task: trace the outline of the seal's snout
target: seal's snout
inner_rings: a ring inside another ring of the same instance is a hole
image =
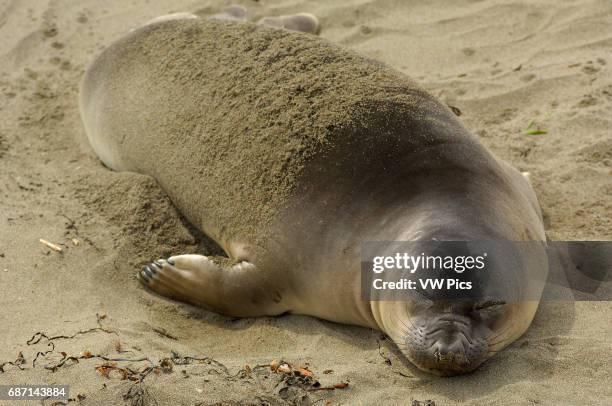
[[[408,358],[420,369],[433,374],[443,376],[449,376],[463,374],[473,371],[485,360],[488,346],[484,337],[479,337],[470,318],[457,315],[445,314],[439,317],[428,319],[430,322],[418,329],[412,330],[405,346]]]
[[[456,341],[452,343],[438,342],[434,345],[433,355],[439,365],[440,363],[441,365],[449,363],[458,362],[465,358],[464,349],[460,342]]]
[[[437,339],[433,344],[424,358],[423,363],[426,369],[438,375],[448,376],[466,373],[474,369],[480,363],[475,360],[469,358],[468,351],[470,351],[462,339],[455,334],[451,333]]]

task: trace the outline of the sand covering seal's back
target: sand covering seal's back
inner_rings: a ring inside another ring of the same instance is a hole
[[[105,96],[98,101],[101,120],[108,111],[114,116],[103,129],[117,143],[126,168],[154,176],[187,217],[200,227],[204,224],[225,236],[245,235],[267,223],[289,195],[308,159],[340,137],[350,137],[353,132],[345,129],[368,126],[357,107],[365,101],[393,100],[404,114],[421,115],[426,104],[428,109],[440,108],[434,100],[403,75],[384,65],[340,48],[317,37],[243,23],[183,20],[145,27],[120,40],[104,52],[87,74],[100,76],[96,86],[105,87]],[[376,129],[367,132],[378,137]],[[197,186],[183,187],[191,181]]]

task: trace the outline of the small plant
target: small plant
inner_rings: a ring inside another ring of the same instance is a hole
[[[524,135],[537,135],[546,134],[548,130],[546,130],[539,128],[535,122],[535,120],[531,120],[525,129],[521,130]]]

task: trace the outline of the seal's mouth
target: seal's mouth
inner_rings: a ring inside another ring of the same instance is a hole
[[[424,327],[410,331],[403,351],[413,364],[423,371],[440,376],[450,376],[468,373],[474,370],[485,361],[488,348],[488,344],[484,338],[479,338],[471,327],[470,320],[462,317],[444,316]]]
[[[427,372],[442,376],[449,376],[469,373],[478,367],[482,361],[474,359],[468,359],[464,350],[443,352],[445,351],[437,349],[431,354],[431,357],[426,360],[420,368],[426,370]]]

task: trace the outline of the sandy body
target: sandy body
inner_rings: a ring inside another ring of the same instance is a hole
[[[110,169],[143,173],[154,177],[188,220],[221,245],[231,259],[228,265],[197,255],[176,257],[152,264],[145,278],[157,292],[182,300],[211,307],[223,313],[240,316],[274,315],[289,312],[307,314],[334,321],[378,328],[388,333],[401,348],[406,333],[396,320],[419,320],[432,329],[438,317],[422,317],[423,312],[404,304],[362,301],[360,294],[359,251],[362,242],[371,240],[486,239],[545,241],[537,199],[522,174],[497,159],[468,132],[449,109],[403,75],[375,61],[359,56],[315,37],[246,24],[189,19],[163,22],[138,29],[111,45],[88,69],[81,90],[81,109],[89,140],[99,157]],[[498,330],[505,333],[488,351],[497,351],[519,337],[529,325],[537,307],[537,300],[508,306],[501,323],[481,329],[484,340]],[[416,360],[419,368],[436,371],[436,365]],[[524,272],[546,273],[542,266]],[[468,367],[443,371],[454,374]]]

